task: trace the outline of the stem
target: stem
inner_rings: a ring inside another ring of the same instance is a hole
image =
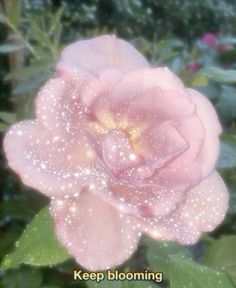
[[[4,9],[6,12],[6,24],[14,33],[14,37],[15,35],[16,39],[20,39],[24,44],[25,46],[32,55],[38,60],[40,59],[32,45],[29,43],[19,31],[15,25],[11,22],[8,13],[9,9],[9,5],[10,1],[8,0],[3,0],[3,5]],[[20,9],[20,5],[17,5],[16,9]],[[19,0],[19,4],[20,2],[20,0]],[[20,10],[19,12],[20,15]]]
[[[13,53],[10,53],[9,56],[9,70],[12,71],[13,71],[21,67],[22,66],[23,58],[22,51],[17,51]],[[8,26],[9,30],[11,30],[14,32],[14,36],[12,36],[8,37],[11,43],[18,42],[18,38],[19,39],[16,33],[15,33],[17,30],[16,28],[11,22],[8,15],[10,8],[10,1],[8,0],[4,0],[3,3],[4,10],[6,11],[6,25]],[[12,89],[13,88],[17,85],[17,81],[13,80],[11,82]],[[16,9],[19,9],[19,5],[17,5]]]

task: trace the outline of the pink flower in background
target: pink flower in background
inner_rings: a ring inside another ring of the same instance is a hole
[[[51,214],[54,218],[57,237],[81,265],[90,270],[100,270],[119,265],[129,257],[137,247],[141,234],[145,233],[158,240],[174,240],[184,244],[194,244],[204,232],[213,230],[223,219],[228,206],[228,195],[227,190],[220,176],[215,171],[215,166],[219,153],[219,136],[221,128],[215,112],[210,102],[197,91],[185,88],[180,80],[167,68],[152,68],[143,57],[130,44],[113,36],[107,35],[88,40],[79,41],[67,47],[63,51],[54,76],[40,91],[36,99],[36,119],[21,122],[11,127],[4,140],[4,147],[10,167],[19,174],[24,183],[38,190],[51,198]]]
[[[197,62],[192,62],[187,65],[187,69],[193,74],[195,74],[202,66],[203,65]]]
[[[213,33],[206,33],[201,37],[201,41],[206,44],[209,48],[215,49],[217,45],[217,36]]]
[[[229,45],[227,44],[220,44],[219,46],[218,44],[216,48],[218,52],[224,52],[229,50],[233,48]]]
[[[201,37],[201,41],[207,45],[210,48],[218,52],[224,52],[232,48],[231,47],[231,46],[227,44],[217,44],[218,37],[213,33],[206,33]]]

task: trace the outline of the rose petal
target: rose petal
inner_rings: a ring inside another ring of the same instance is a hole
[[[184,88],[182,82],[167,69],[163,68],[159,68],[155,69],[144,69],[127,74],[113,89],[111,97],[112,100],[110,106],[114,113],[120,114],[126,110],[126,114],[131,114],[136,118],[137,122],[145,122],[146,127],[147,127],[156,120],[156,126],[160,126],[161,122],[172,119],[175,121],[175,128],[189,145],[187,149],[172,163],[170,169],[178,170],[179,166],[184,167],[190,165],[194,161],[198,161],[197,157],[200,151],[204,137],[204,129],[201,122],[195,112],[195,108],[187,92]],[[150,114],[154,113],[154,118],[150,119]]]
[[[66,85],[65,79],[61,78],[54,78],[50,80],[40,89],[40,90],[37,96],[36,101],[36,113],[37,117],[46,128],[51,129],[52,123],[54,127],[60,126],[58,122],[56,126],[55,123],[57,120],[59,112],[58,114],[57,110],[59,105],[58,104],[67,88]]]
[[[70,65],[82,67],[92,72],[97,73],[101,70],[111,68],[115,68],[124,72],[127,72],[144,67],[148,67],[149,65],[143,56],[131,45],[123,40],[119,39],[114,36],[105,35],[88,40],[82,40],[72,44],[66,47],[63,51],[61,55],[61,62],[58,63],[60,70],[63,65]]]
[[[132,183],[123,181],[118,181],[114,180],[108,183],[108,188],[110,192],[110,196],[113,201],[113,205],[122,211],[126,213],[131,213],[134,215],[138,215],[142,217],[154,217],[162,218],[168,215],[175,209],[177,204],[182,200],[182,191],[167,190],[164,186],[164,188],[157,184],[155,185],[151,183],[147,184],[141,183],[134,179]],[[118,200],[115,204],[114,200]]]
[[[134,153],[129,141],[124,132],[120,130],[110,130],[107,134],[103,135],[101,141],[103,156],[103,160],[111,172],[117,175],[122,171],[126,170],[128,168],[136,166],[142,161],[142,157]]]
[[[161,183],[164,186],[170,189],[180,189],[185,190],[197,184],[201,178],[201,169],[198,158],[202,145],[204,138],[204,130],[202,125],[199,119],[195,116],[183,118],[180,122],[175,128],[185,140],[188,144],[188,148],[186,149],[172,161],[171,161],[156,171],[155,179]]]
[[[186,142],[170,124],[166,123],[154,130],[158,141],[155,142],[154,136],[150,137],[150,132],[143,136],[143,141],[149,141],[153,140],[154,149],[158,150],[147,160],[145,165],[141,165],[144,159],[138,154],[133,153],[131,146],[125,135],[118,130],[113,130],[102,137],[103,149],[103,159],[116,178],[110,178],[108,186],[110,196],[117,200],[117,207],[129,207],[131,212],[140,213],[143,215],[154,215],[160,217],[166,216],[175,208],[177,203],[181,200],[182,192],[178,190],[172,191],[160,185],[160,179],[154,182],[151,177],[157,168],[169,161],[171,157],[174,158],[186,148]],[[138,150],[146,156],[146,151]],[[152,130],[155,128],[151,126]],[[150,144],[149,142],[146,146]],[[155,154],[157,154],[156,159]]]
[[[157,240],[162,241],[176,241],[184,245],[188,245],[193,244],[198,241],[199,237],[201,236],[201,232],[195,227],[190,228],[188,224],[182,219],[174,214],[173,215],[162,219],[154,218],[153,219],[149,218],[144,218],[139,220],[141,224],[137,227],[141,227],[144,233],[148,234],[151,237]]]
[[[204,127],[205,131],[205,135],[203,145],[199,157],[201,165],[202,177],[209,175],[214,169],[219,155],[219,141],[218,137],[222,130],[216,113],[212,105],[208,99],[197,91],[192,89],[188,89],[189,94],[192,100],[196,106],[196,111]]]
[[[190,99],[180,79],[175,76],[168,68],[164,67],[165,68],[148,68],[137,70],[125,75],[123,79],[114,87],[114,91],[112,93],[112,101],[115,101],[115,103],[126,102],[131,100],[135,98],[138,102],[140,95],[154,88],[156,88],[152,94],[149,93],[151,98],[159,97],[163,101],[168,102],[168,104],[178,105],[178,101],[175,101],[176,98],[180,101],[185,101],[183,107],[184,109],[188,102],[190,113],[194,108],[190,101]],[[165,94],[158,95],[157,92],[166,91],[172,91],[172,101],[167,101],[165,97],[171,99],[169,94],[165,96]],[[146,96],[141,96],[144,102]],[[155,107],[157,107],[158,100],[155,104]],[[174,90],[177,93],[173,93]],[[151,108],[151,105],[148,107]]]
[[[202,146],[205,136],[205,132],[201,122],[198,117],[196,115],[187,118],[183,118],[178,124],[176,128],[179,132],[185,139],[188,144],[188,149],[186,149],[182,155],[177,159],[176,158],[176,162],[182,162],[182,166],[186,166],[186,164],[189,164],[196,160]]]
[[[191,116],[194,111],[194,105],[185,97],[175,90],[164,90],[157,88],[150,88],[142,93],[138,94],[134,97],[130,99],[131,93],[127,98],[126,96],[125,102],[116,103],[116,105],[121,106],[127,106],[127,113],[133,118],[136,114],[136,117],[141,117],[145,119],[149,119],[152,114],[152,118],[163,121],[170,119],[173,119],[186,116]],[[115,88],[113,92],[117,92]],[[119,99],[117,95],[117,100]]]
[[[126,120],[127,124],[125,128],[131,134],[137,134],[141,135],[144,130],[154,121],[156,126],[159,126],[162,122],[171,120],[175,121],[187,116],[193,116],[195,108],[183,87],[181,87],[182,82],[178,83],[178,78],[172,83],[172,87],[165,91],[165,84],[162,88],[163,83],[158,81],[161,77],[160,69],[144,69],[132,72],[128,74],[114,86],[110,96],[103,100],[99,98],[95,102],[95,111],[103,111],[103,113],[100,112],[99,115],[105,114],[109,114],[114,123],[120,122],[120,118]],[[173,76],[170,72],[166,76]],[[179,90],[172,90],[173,87]]]
[[[111,88],[119,81],[121,80],[124,75],[120,70],[113,68],[108,68],[110,69],[105,69],[101,71],[100,71],[99,75],[99,79]]]
[[[21,177],[24,183],[51,197],[62,197],[79,193],[83,186],[89,186],[91,182],[99,182],[102,174],[95,170],[94,173],[91,167],[96,159],[96,153],[93,146],[85,135],[81,135],[76,140],[70,139],[65,140],[59,136],[53,135],[47,130],[40,126],[36,120],[34,121],[24,121],[12,126],[5,136],[4,143],[4,149],[8,160],[9,166],[17,172]]]
[[[200,236],[202,232],[212,231],[215,227],[221,223],[225,216],[228,206],[229,195],[228,194],[227,189],[221,177],[215,172],[205,179],[197,186],[196,186],[187,192],[186,199],[172,215],[162,220],[148,220],[151,222],[143,226],[145,232],[157,239],[166,240],[175,240],[183,244],[194,244]]]
[[[152,178],[153,182],[154,183],[158,183],[164,187],[169,190],[178,191],[182,191],[184,196],[187,189],[188,189],[198,184],[201,180],[201,169],[200,165],[198,161],[192,162],[185,166],[181,165],[181,161],[176,162],[172,166],[172,161],[170,161],[167,165],[156,170],[156,172]],[[175,159],[173,162],[176,161]]]
[[[135,152],[141,155],[145,156],[146,161],[148,166],[154,170],[161,167],[181,153],[189,146],[182,136],[175,128],[170,122],[166,121],[157,126],[155,122],[147,128],[146,128],[142,134],[138,137],[133,145]]]
[[[215,227],[221,223],[224,218],[226,211],[228,207],[228,203],[229,197],[227,189],[222,179],[217,172],[213,172],[209,177],[204,179],[199,185],[191,189],[187,194],[187,199],[185,203],[181,209],[181,216],[190,224],[188,225],[193,225],[202,231],[212,231]]]
[[[69,137],[76,137],[82,131],[88,131],[91,133],[95,133],[95,129],[93,125],[92,113],[89,107],[96,97],[101,94],[105,93],[107,88],[97,79],[88,74],[81,73],[74,77],[66,77],[54,78],[48,81],[40,91],[36,99],[36,112],[39,120],[46,128],[54,133]]]
[[[65,201],[52,201],[51,208],[51,213],[55,220],[55,226],[57,235],[60,241],[84,268],[95,271],[108,269],[121,264],[130,257],[137,247],[140,233],[136,227],[134,217],[121,214],[115,209],[98,198],[84,190],[78,198],[63,200]]]

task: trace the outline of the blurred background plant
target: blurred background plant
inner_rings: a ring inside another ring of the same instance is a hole
[[[34,113],[33,103],[37,90],[52,74],[61,50],[67,44],[76,40],[104,33],[114,33],[129,41],[148,58],[153,65],[166,66],[179,75],[186,84],[200,90],[212,101],[216,108],[224,129],[221,139],[221,157],[218,163],[218,168],[227,183],[231,195],[229,212],[223,224],[209,235],[205,235],[198,244],[190,247],[182,247],[175,243],[157,243],[145,237],[136,254],[119,269],[123,271],[133,271],[145,268],[155,271],[164,271],[165,281],[161,284],[142,282],[101,282],[100,287],[169,287],[173,288],[192,287],[227,288],[236,287],[236,131],[236,37],[235,33],[236,17],[236,4],[234,0],[161,0],[157,1],[133,0],[76,0],[72,1],[54,0],[0,0],[0,130],[3,136],[9,125],[17,121],[33,117]],[[0,259],[3,263],[0,272],[0,287],[11,288],[99,287],[92,282],[76,282],[72,280],[72,271],[78,267],[65,251],[60,247],[55,238],[50,217],[45,209],[40,212],[39,217],[26,227],[38,212],[48,203],[47,199],[24,186],[16,175],[9,170],[1,151],[0,162],[1,187],[0,202]]]

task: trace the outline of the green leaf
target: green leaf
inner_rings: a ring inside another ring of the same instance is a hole
[[[233,64],[231,63],[235,62],[236,58],[236,49],[228,49],[230,50],[226,50],[220,53],[219,56],[220,63],[224,63],[225,67],[227,64],[227,66]]]
[[[8,271],[3,275],[2,280],[3,288],[37,288],[41,287],[42,279],[42,275],[40,270],[32,267],[21,267],[20,269],[16,270],[12,270]]]
[[[64,11],[64,7],[62,7],[59,9],[58,10],[55,15],[52,19],[50,25],[49,35],[51,35],[58,26],[60,23],[60,21],[62,17]]]
[[[236,43],[236,37],[230,36],[225,36],[227,37],[222,37],[218,40],[218,44],[230,44],[235,45]]]
[[[7,130],[9,126],[5,124],[0,122],[0,132],[5,132]]]
[[[192,81],[191,85],[200,87],[205,86],[208,84],[207,78],[201,75],[198,75],[194,77]]]
[[[113,280],[113,281],[105,279],[98,283],[94,281],[88,280],[90,281],[86,281],[87,286],[90,288],[132,288],[156,288],[160,287],[156,283],[149,281],[129,280],[131,281],[125,280],[124,281],[118,280]]]
[[[229,122],[236,118],[236,91],[235,87],[230,86],[226,85],[222,85],[221,88],[220,93],[218,98],[217,107],[220,114],[221,118],[224,122]]]
[[[233,288],[229,280],[226,275],[222,272],[208,268],[197,263],[192,260],[190,252],[184,247],[174,242],[160,242],[152,240],[148,238],[144,242],[148,248],[147,259],[149,264],[152,271],[163,272],[163,277],[168,278],[171,284],[171,288],[181,288],[185,287],[190,288],[218,288],[222,287],[227,288]]]
[[[156,288],[160,287],[159,285],[153,282],[149,281],[136,281],[132,280],[134,281],[124,281],[122,286],[120,287],[125,288]]]
[[[228,168],[232,168],[236,167],[236,137],[232,136],[234,135],[227,134],[223,134],[223,135],[221,138],[221,151],[220,158],[218,162],[218,168],[224,169]]]
[[[228,217],[226,217],[225,221],[225,225],[228,226],[226,231],[228,232],[229,231],[233,233],[235,233],[236,229],[236,223],[235,219],[236,211],[236,176],[235,169],[226,169],[222,171],[222,175],[226,185],[230,193],[230,199],[229,204]]]
[[[26,228],[19,240],[16,242],[15,249],[12,253],[6,256],[2,264],[3,269],[14,268],[18,267],[22,263],[38,266],[42,266],[53,265],[63,262],[71,257],[66,250],[60,245],[54,233],[53,222],[48,210],[48,206],[40,211]]]
[[[111,288],[109,287],[114,288],[122,288],[122,281],[110,281],[106,279],[102,280],[98,283],[95,281],[90,280],[86,281],[86,283],[88,287],[89,288]]]
[[[236,81],[236,70],[224,70],[220,68],[209,66],[211,67],[206,67],[200,70],[197,74],[197,75],[201,75],[213,80],[217,82],[226,83],[235,83]]]
[[[49,31],[48,31],[45,29],[41,28],[41,27],[38,22],[34,17],[32,17],[29,19],[31,24],[31,29],[30,33],[31,33],[33,38],[37,41],[39,46],[46,47],[48,48],[46,49],[51,49],[52,43],[51,39],[49,36]]]
[[[20,6],[20,0],[12,0],[10,1],[9,2],[9,7],[8,11],[9,15],[8,16],[12,24],[16,27],[18,26],[20,18],[21,7]]]
[[[0,23],[2,24],[10,26],[9,25],[9,20],[5,15],[1,14],[0,15]]]
[[[184,258],[180,255],[171,255],[169,262],[169,277],[171,285],[171,288],[181,288],[185,287],[192,288],[223,288],[221,287],[228,288],[233,288],[233,286],[228,278],[224,272],[220,272],[204,266],[197,263],[189,259]]]
[[[191,258],[192,256],[188,249],[183,246],[180,245],[175,242],[162,242],[153,240],[145,236],[144,243],[148,248],[147,255],[147,260],[149,264],[152,271],[163,272],[165,272],[164,273],[168,271],[168,257],[172,255],[181,255],[187,258]]]
[[[33,77],[28,78],[16,86],[12,92],[12,95],[25,94],[23,93],[29,92],[31,91],[39,88],[41,84],[45,82],[49,77],[49,73],[47,72],[45,72],[40,75]]]
[[[18,32],[16,27],[15,27],[13,23],[12,24],[10,20],[5,14],[5,12],[4,14],[1,8],[0,17],[0,23],[9,27],[14,33]]]
[[[50,68],[50,64],[52,63],[44,63],[38,62],[33,65],[26,67],[22,67],[16,70],[15,70],[8,74],[7,75],[5,78],[5,80],[25,80],[36,75],[40,74],[42,71],[47,70]]]
[[[16,121],[16,115],[14,113],[10,113],[2,111],[1,113],[0,111],[0,119],[4,121],[5,123],[10,124],[15,123]]]
[[[204,263],[209,266],[215,268],[219,268],[227,272],[234,282],[236,285],[236,235],[231,235],[233,236],[223,236],[218,240],[217,240],[212,244],[210,246],[204,256]]]
[[[20,43],[16,44],[17,43],[11,43],[13,44],[8,43],[10,44],[6,44],[0,45],[0,53],[11,53],[19,50],[25,48],[25,45]]]
[[[170,52],[163,53],[160,58],[159,61],[162,63],[164,63],[174,57],[179,54],[179,52],[173,51],[168,51]]]

